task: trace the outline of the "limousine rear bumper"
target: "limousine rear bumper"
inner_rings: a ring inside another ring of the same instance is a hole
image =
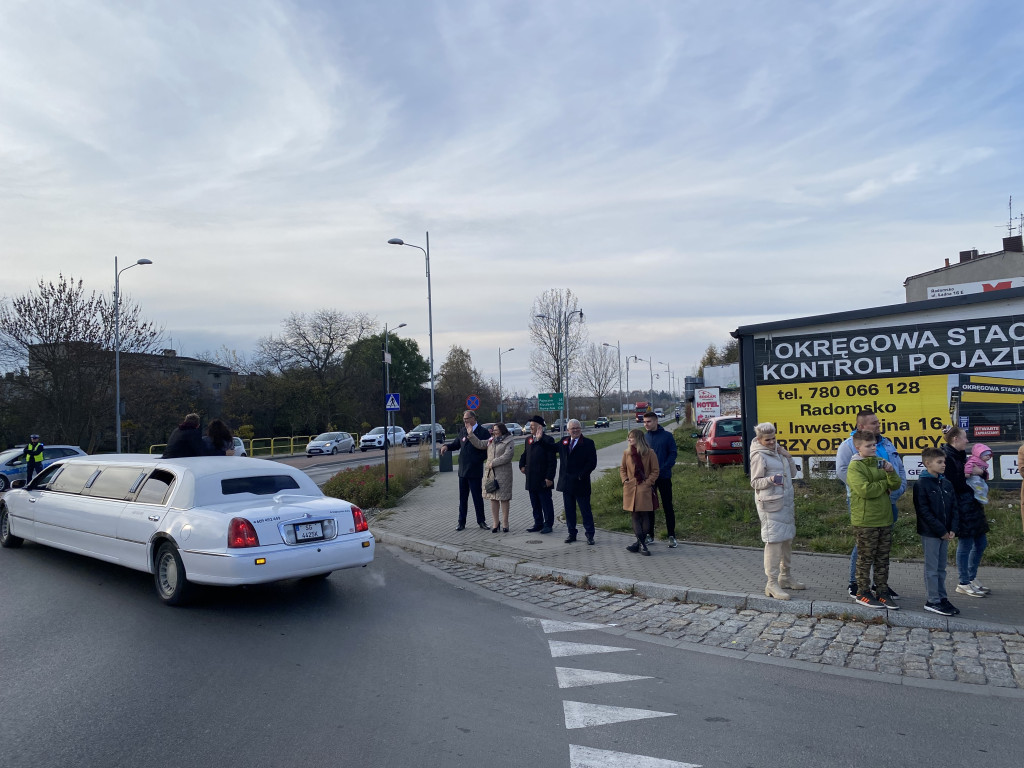
[[[332,571],[363,566],[372,562],[374,557],[374,539],[371,533],[360,533],[353,535],[346,535],[333,541],[293,546],[283,545],[214,552],[184,549],[180,552],[189,582],[214,585],[235,585],[256,584],[317,575]]]

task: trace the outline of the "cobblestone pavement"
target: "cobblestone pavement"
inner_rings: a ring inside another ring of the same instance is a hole
[[[741,658],[760,656],[902,678],[905,682],[927,680],[987,687],[988,692],[1020,696],[1024,690],[1024,636],[1017,632],[951,631],[859,621],[848,616],[809,616],[640,597],[607,589],[584,588],[559,581],[509,573],[420,553],[409,553],[426,564],[499,595],[572,616],[577,620],[613,625],[624,630],[635,631],[684,647],[691,644]]]

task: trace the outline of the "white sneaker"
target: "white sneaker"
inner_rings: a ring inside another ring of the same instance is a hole
[[[970,582],[966,584],[958,584],[956,588],[956,593],[964,594],[973,597],[985,597],[985,593],[975,588]]]
[[[652,544],[654,540],[653,541],[653,537],[651,534],[647,534],[645,541],[645,543],[650,544]]]
[[[677,546],[677,541],[675,537],[674,536],[670,536],[668,537],[669,543],[669,548],[676,548]]]
[[[981,582],[976,579],[972,581],[971,580],[970,584],[974,589],[980,591],[987,595],[992,591],[988,587],[984,586]]]

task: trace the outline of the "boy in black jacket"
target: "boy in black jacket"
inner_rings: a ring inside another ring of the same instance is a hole
[[[913,489],[913,499],[917,521],[917,531],[921,537],[924,554],[925,568],[924,578],[927,595],[925,610],[947,616],[961,613],[948,600],[945,588],[948,542],[953,539],[958,522],[958,503],[952,484],[943,476],[946,461],[944,452],[937,448],[925,448],[922,452],[922,462],[926,469],[921,474]]]

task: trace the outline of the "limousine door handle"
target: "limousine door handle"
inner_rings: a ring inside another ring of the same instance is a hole
[[[148,515],[148,520],[154,522],[158,522],[162,518],[158,515],[150,515],[149,517]]]

